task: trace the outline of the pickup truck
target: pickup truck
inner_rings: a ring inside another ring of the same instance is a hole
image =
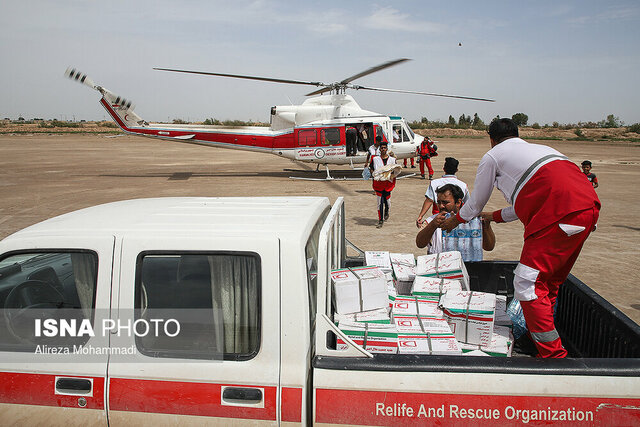
[[[287,424],[408,425],[534,425],[554,423],[565,425],[640,425],[640,328],[575,277],[569,276],[557,301],[557,328],[572,357],[561,360],[545,360],[523,355],[508,358],[393,354],[371,354],[342,334],[333,321],[331,269],[363,265],[363,256],[345,237],[344,201],[340,197],[333,206],[322,197],[269,197],[261,198],[163,198],[122,201],[83,209],[38,223],[0,241],[0,302],[4,310],[0,320],[0,425],[184,425],[219,424],[283,425]],[[467,264],[472,289],[513,297],[512,279],[515,262],[480,262]],[[349,344],[345,350],[336,349],[337,338]]]

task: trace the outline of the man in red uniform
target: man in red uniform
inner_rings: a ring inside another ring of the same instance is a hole
[[[432,167],[430,158],[438,154],[432,149],[433,143],[427,136],[423,140],[416,150],[419,157],[419,163],[421,176],[424,180],[425,176],[425,163],[427,167],[429,174],[429,179],[432,179],[434,172]]]
[[[376,171],[381,171],[387,166],[396,165],[396,159],[388,154],[388,143],[384,141],[379,145],[380,152],[380,156],[373,156],[371,160],[373,180],[372,181],[373,189],[376,193],[377,199],[378,216],[379,220],[377,225],[377,229],[383,226],[384,221],[388,220],[389,216],[389,200],[391,193],[395,186],[396,179],[395,174],[391,173],[387,180],[376,176]]]
[[[541,357],[566,357],[567,353],[555,328],[553,314],[559,287],[566,279],[585,241],[596,225],[601,204],[592,186],[577,166],[566,157],[551,147],[529,143],[519,138],[517,125],[510,119],[495,119],[489,128],[492,149],[483,156],[478,167],[474,188],[467,203],[463,206],[455,217],[448,218],[441,227],[449,231],[458,225],[480,214],[483,219],[504,222],[520,219],[524,226],[524,242],[519,263],[514,272],[514,295],[521,303],[528,329]],[[481,212],[490,196],[494,186],[502,192],[510,206],[494,212]]]

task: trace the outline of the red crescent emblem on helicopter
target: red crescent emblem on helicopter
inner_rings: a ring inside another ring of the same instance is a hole
[[[126,121],[128,121],[128,114],[125,114],[124,119]]]

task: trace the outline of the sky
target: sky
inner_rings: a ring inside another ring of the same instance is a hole
[[[353,83],[369,86],[496,99],[493,103],[404,94],[357,91],[349,92],[364,109],[414,120],[442,120],[477,113],[487,124],[493,117],[525,113],[531,124],[598,122],[613,114],[626,124],[640,123],[640,3],[636,1],[457,1],[302,1],[189,0],[181,1],[5,0],[0,12],[0,118],[99,120],[109,117],[99,104],[99,94],[62,76],[69,65],[89,75],[96,83],[136,103],[136,113],[147,121],[233,119],[269,122],[270,106],[300,104],[312,87],[155,71],[152,67],[160,67],[333,83],[381,63],[400,58],[411,58],[407,62],[361,78]]]

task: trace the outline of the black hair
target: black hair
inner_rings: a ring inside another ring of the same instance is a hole
[[[448,192],[450,192],[454,199],[454,202],[458,202],[459,200],[463,199],[464,195],[463,190],[458,186],[454,184],[449,183],[437,188],[435,192],[438,194],[442,194]]]
[[[446,157],[445,159],[444,168],[443,168],[446,174],[451,175],[455,174],[458,170],[459,161],[456,159],[452,157]]]
[[[499,119],[495,119],[490,123],[488,132],[492,140],[499,143],[499,142],[510,137],[519,137],[518,127],[516,123],[511,119],[507,118],[501,118]]]
[[[379,143],[384,142],[382,141],[382,137],[381,135],[377,135],[375,139],[377,143],[378,141]]]
[[[590,167],[592,166],[592,162],[588,160],[586,160],[581,163],[582,166],[590,166]]]

